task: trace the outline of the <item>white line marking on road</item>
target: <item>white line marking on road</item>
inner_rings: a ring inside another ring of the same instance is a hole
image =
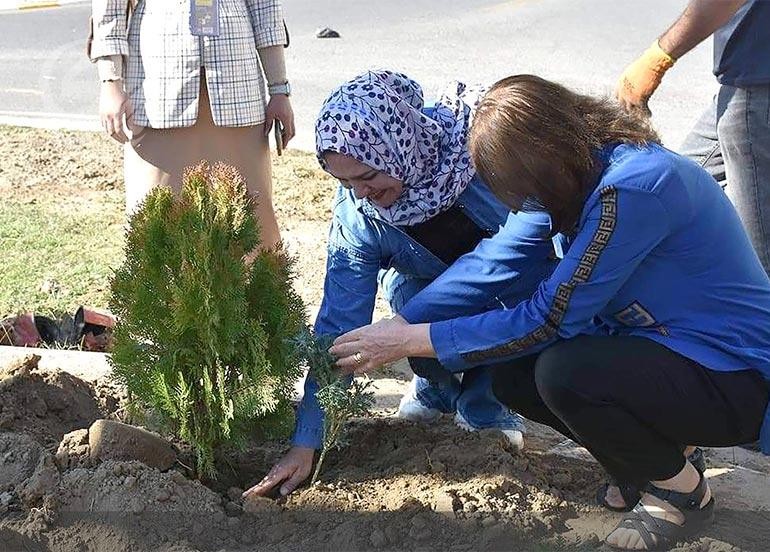
[[[62,7],[66,5],[79,4],[84,4],[88,2],[88,0],[0,0],[0,13],[6,11],[28,11]]]
[[[0,91],[3,93],[27,94],[31,95],[42,96],[43,92],[39,90],[34,89],[12,88],[7,88]]]

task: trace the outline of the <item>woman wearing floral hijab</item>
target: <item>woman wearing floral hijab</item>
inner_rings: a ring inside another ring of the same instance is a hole
[[[481,92],[455,82],[432,107],[425,107],[420,85],[400,73],[370,70],[336,89],[324,104],[316,124],[317,157],[324,169],[340,181],[333,209],[323,301],[315,325],[316,334],[337,336],[371,322],[379,282],[394,311],[398,312],[406,302],[463,257],[461,276],[464,286],[500,281],[499,293],[489,308],[512,306],[530,294],[554,266],[549,220],[540,214],[521,214],[505,224],[510,214],[476,175],[471,165],[466,142],[472,114]],[[435,359],[408,359],[415,374],[411,388],[400,403],[399,416],[415,421],[432,422],[445,413],[455,414],[455,422],[465,430],[492,428],[501,430],[515,447],[523,446],[522,418],[501,405],[492,394],[489,370],[481,366],[458,377],[445,370]],[[281,494],[290,493],[310,474],[314,451],[320,447],[323,435],[323,414],[316,399],[317,383],[308,376],[291,450],[277,463],[263,481],[245,493],[265,494],[281,482]],[[432,315],[442,318],[457,317],[454,278],[433,288],[431,304],[440,305]],[[483,270],[490,258],[507,258],[509,268],[517,275],[512,280]],[[504,223],[506,231],[497,232]]]

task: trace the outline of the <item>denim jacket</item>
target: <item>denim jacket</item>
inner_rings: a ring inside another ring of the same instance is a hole
[[[361,201],[355,198],[352,191],[340,187],[334,200],[332,221],[328,241],[328,251],[323,300],[315,324],[316,334],[337,336],[372,322],[379,273],[392,269],[405,276],[433,282],[447,270],[447,265],[397,227],[365,215],[361,209]],[[473,282],[485,287],[487,293],[491,285],[495,290],[491,304],[488,298],[481,304],[474,303],[474,297],[452,298],[453,289],[446,289],[446,295],[456,307],[450,311],[454,316],[479,312],[492,308],[511,307],[530,296],[542,280],[549,275],[555,265],[554,245],[548,236],[550,232],[550,220],[545,213],[530,213],[510,214],[507,208],[497,200],[486,185],[476,176],[456,202],[463,212],[491,237],[482,241],[473,252],[467,254],[452,265],[468,266],[469,270],[460,270],[464,283]],[[311,377],[306,377],[304,395],[298,410],[293,445],[320,449],[323,436],[323,414],[315,395],[318,389],[317,382]],[[485,266],[501,266],[496,262],[489,262],[492,258],[507,259],[505,272],[490,272]],[[506,239],[500,243],[496,239],[499,231],[504,224]],[[450,303],[441,304],[441,297],[437,297],[436,309],[446,309]]]

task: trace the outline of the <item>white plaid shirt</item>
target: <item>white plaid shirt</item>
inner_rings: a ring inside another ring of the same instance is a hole
[[[190,127],[197,119],[201,66],[205,67],[206,81],[215,125],[236,127],[260,124],[265,120],[265,83],[257,52],[259,48],[286,44],[287,39],[280,0],[219,0],[219,37],[197,37],[190,32],[190,0],[140,0],[126,29],[126,7],[128,0],[92,0],[94,35],[91,53],[91,59],[116,55],[124,55],[124,74],[128,95],[132,102],[136,124],[156,128]]]

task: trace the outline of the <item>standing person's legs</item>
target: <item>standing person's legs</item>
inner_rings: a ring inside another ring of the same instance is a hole
[[[711,104],[704,112],[680,147],[680,153],[701,164],[723,188],[735,207],[764,269],[770,275],[768,232],[770,228],[770,219],[765,217],[770,214],[770,114],[770,86],[752,88],[748,91],[722,86]]]
[[[196,127],[200,126],[200,133],[204,141],[201,145],[201,157],[211,163],[221,162],[235,167],[243,178],[247,188],[255,199],[254,212],[260,226],[260,237],[262,249],[273,249],[281,243],[280,233],[273,205],[271,158],[268,139],[264,134],[264,124],[242,127],[221,127],[215,125],[212,118],[207,90],[204,85],[201,90],[201,101],[198,120]]]
[[[181,176],[185,167],[198,161],[195,151],[194,133],[189,128],[167,129],[140,128],[124,146],[124,174],[126,201],[126,215],[133,214],[151,190],[157,186],[169,186],[177,193],[181,187]]]
[[[260,223],[262,247],[267,248],[274,248],[281,244],[281,237],[273,203],[272,171],[268,137],[264,135],[264,123],[250,128],[249,136],[253,137],[254,147],[251,155],[246,154],[246,158],[241,160],[240,165],[244,167],[243,172],[249,190],[256,198],[255,214]]]
[[[237,168],[243,177],[248,190],[255,197],[255,214],[260,224],[260,236],[263,249],[270,249],[279,245],[281,241],[280,233],[273,204],[272,179],[271,161],[268,140],[264,135],[264,124],[248,127],[226,129],[226,137],[218,142],[218,160]],[[248,144],[249,148],[244,148],[243,144]]]
[[[205,81],[205,72],[202,70],[197,122],[193,126],[159,129],[147,127],[132,127],[132,138],[124,147],[124,173],[126,197],[126,214],[132,215],[150,191],[157,186],[169,186],[176,194],[180,191],[185,168],[207,159],[203,147],[208,141],[213,124]]]
[[[763,267],[770,275],[770,85],[739,88],[723,85],[718,92],[716,113],[717,117],[716,130],[724,160],[727,185],[725,189],[740,217]]]
[[[191,127],[164,129],[140,128],[124,149],[124,167],[126,194],[126,213],[132,214],[144,198],[157,185],[169,186],[177,193],[181,188],[184,169],[205,160],[211,164],[222,162],[233,166],[240,172],[250,193],[255,196],[255,214],[260,225],[260,235],[263,248],[272,248],[280,243],[280,234],[272,202],[272,178],[269,146],[263,124],[245,127],[219,127],[214,124],[204,75],[202,79],[197,122]]]
[[[717,97],[713,101],[701,115],[679,148],[679,153],[691,159],[703,167],[724,188],[726,184],[725,175],[725,165],[720,142],[717,133]]]

